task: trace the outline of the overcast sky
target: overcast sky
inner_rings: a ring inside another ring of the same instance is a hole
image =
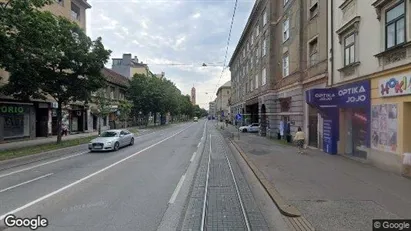
[[[173,81],[184,94],[189,94],[193,84],[197,90],[197,104],[204,108],[208,109],[208,102],[215,99],[217,82],[219,86],[230,80],[229,70],[225,71],[220,81],[222,67],[235,0],[103,0],[87,0],[93,7],[87,11],[87,34],[94,39],[100,35],[107,49],[113,50],[112,57],[121,57],[123,53],[130,53],[149,65],[150,69],[155,73],[165,72],[167,78]],[[255,0],[239,0],[237,8],[227,60],[227,65],[240,37]],[[202,63],[221,66],[201,67]],[[163,65],[172,63],[185,65]],[[107,67],[111,67],[111,60]]]

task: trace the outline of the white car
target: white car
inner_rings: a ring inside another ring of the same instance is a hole
[[[261,126],[257,123],[252,123],[252,124],[245,126],[241,126],[239,129],[240,132],[259,132],[259,127]]]
[[[88,147],[90,151],[107,151],[112,150],[116,151],[120,148],[126,146],[135,144],[134,143],[134,134],[127,130],[123,129],[119,130],[108,130],[103,132],[96,138],[90,141]]]

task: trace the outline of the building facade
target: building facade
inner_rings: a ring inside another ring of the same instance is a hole
[[[18,100],[1,94],[0,99],[0,142],[7,140],[20,139],[28,138],[33,139],[37,137],[44,137],[54,134],[54,129],[53,124],[55,124],[56,113],[57,104],[54,99],[42,100],[33,99],[29,101],[24,101]],[[52,4],[42,8],[56,15],[62,16],[77,23],[82,28],[86,31],[86,10],[92,7],[84,0],[60,0]],[[73,104],[74,117],[81,117],[80,121],[84,121],[84,115],[86,110],[83,103],[80,105]],[[0,70],[0,75],[2,78],[0,85],[5,85],[8,81],[9,74],[3,70]],[[82,125],[83,131],[85,129]]]
[[[155,77],[155,76],[150,70],[147,64],[145,64],[139,60],[135,55],[133,59],[131,54],[123,54],[123,58],[113,58],[112,61],[112,70],[116,72],[121,75],[125,76],[131,79],[135,74],[141,74],[145,75],[149,77]]]
[[[216,118],[216,101],[211,101],[213,102],[209,102],[209,106],[208,115],[210,119],[212,118]]]
[[[403,167],[404,154],[411,152],[411,148],[406,141],[407,133],[411,128],[405,113],[411,110],[410,86],[411,64],[411,51],[409,47],[411,36],[409,31],[410,15],[409,1],[393,0],[378,0],[370,2],[355,0],[341,1],[329,1],[328,10],[328,47],[329,51],[328,88],[316,88],[307,92],[307,102],[318,109],[324,117],[323,126],[323,151],[333,154],[339,154],[370,163],[385,169],[399,173]]]
[[[221,121],[225,121],[225,120],[230,118],[229,105],[229,99],[231,95],[231,81],[228,81],[220,87],[218,89],[216,94],[217,96],[215,106],[216,114],[216,118],[218,118],[220,122]]]

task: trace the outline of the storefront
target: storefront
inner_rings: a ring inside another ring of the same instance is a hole
[[[371,124],[371,145],[370,158],[373,163],[383,168],[397,172],[401,172],[403,153],[411,153],[411,122],[410,118],[411,114],[411,72],[409,68],[402,72],[382,73],[372,79]]]
[[[326,153],[333,154],[343,154],[355,157],[363,158],[367,158],[368,149],[370,145],[370,99],[371,89],[369,80],[365,80],[348,84],[333,88],[319,89],[311,89],[306,92],[306,103],[317,108],[323,118],[323,138],[323,149]]]
[[[0,141],[14,139],[30,138],[34,138],[36,134],[35,127],[35,122],[36,118],[35,109],[32,103],[8,102],[0,102]]]

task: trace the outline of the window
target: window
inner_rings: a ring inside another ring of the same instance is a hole
[[[256,61],[257,65],[259,61],[259,54],[260,50],[259,45],[257,42],[255,55]]]
[[[247,53],[250,49],[250,44],[251,43],[247,42]]]
[[[318,39],[316,38],[309,42],[309,54],[310,64],[311,66],[316,64],[318,61]]]
[[[243,51],[243,59],[245,56],[245,48]]]
[[[287,54],[285,55],[284,55],[282,64],[283,70],[283,77],[285,77],[289,75],[289,55]]]
[[[260,32],[259,29],[259,25],[260,25],[258,21],[257,23],[255,33],[257,38],[257,36],[258,36]]]
[[[284,0],[284,7],[288,2],[290,0]]]
[[[227,91],[228,96],[230,93],[230,91]]]
[[[386,18],[386,26],[385,30],[386,40],[386,49],[388,49],[395,46],[405,42],[405,4],[403,0],[402,2],[393,8],[389,10],[388,9],[385,16]]]
[[[263,16],[263,25],[264,27],[267,23],[267,13],[268,12],[264,11]]]
[[[249,87],[250,85],[250,92],[253,91],[254,87],[254,81],[255,80],[251,79],[248,81],[250,82]]]
[[[252,33],[251,35],[251,45],[255,44],[254,43],[254,37]]]
[[[80,18],[80,8],[76,5],[73,3],[71,3],[71,15],[72,19],[77,20],[81,19]]]
[[[351,34],[344,39],[344,66],[346,66],[350,64],[355,62],[355,35],[353,34]]]
[[[121,65],[122,60],[120,59],[114,59],[113,61],[113,65],[117,66],[120,65]]]
[[[255,77],[255,88],[257,89],[259,86],[259,82],[258,73]]]
[[[266,42],[266,38],[264,38],[263,43],[262,49],[263,49],[262,53],[262,57],[264,57],[266,54],[267,43]]]
[[[310,3],[309,15],[310,19],[311,19],[317,15],[318,13],[318,0],[311,0]]]
[[[262,85],[263,87],[266,83],[266,69],[265,67],[262,71]]]
[[[287,41],[289,38],[289,19],[288,19],[284,21],[283,24],[283,42]]]
[[[114,87],[110,87],[110,99],[114,99],[115,95],[114,96],[115,88]]]

